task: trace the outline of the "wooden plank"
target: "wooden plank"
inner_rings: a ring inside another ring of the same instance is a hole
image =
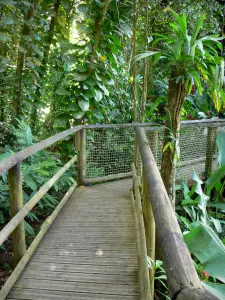
[[[132,286],[124,287],[124,285],[117,284],[116,285],[106,283],[106,284],[101,283],[95,284],[97,283],[81,282],[73,282],[65,281],[63,282],[55,280],[46,280],[24,279],[19,279],[14,287],[20,288],[39,289],[53,291],[70,291],[76,293],[76,292],[91,293],[111,294],[114,295],[137,295],[137,286]]]
[[[25,270],[23,274],[21,275],[21,279],[29,278],[32,279],[44,279],[53,280],[57,279],[57,281],[70,281],[74,282],[75,281],[84,282],[105,283],[109,283],[125,285],[133,285],[137,286],[138,284],[137,276],[135,276],[129,275],[125,276],[122,274],[113,275],[115,274],[108,274],[106,277],[105,274],[80,273],[68,273],[53,271],[55,272],[49,271],[35,271],[31,270],[27,269],[29,270]]]
[[[119,295],[101,294],[95,293],[97,294],[89,293],[79,293],[60,291],[53,291],[49,292],[48,290],[34,289],[26,289],[17,288],[13,289],[9,296],[11,299],[30,300],[56,300],[54,299],[61,300],[72,300],[70,299],[79,300],[132,300],[136,300],[138,299],[137,295],[128,295],[130,296],[124,295]]]
[[[124,265],[121,269],[117,266],[110,266],[106,267],[101,265],[92,265],[90,269],[90,265],[86,264],[82,265],[68,264],[58,263],[56,262],[52,263],[32,262],[31,260],[27,266],[28,270],[52,271],[56,271],[68,273],[81,273],[79,272],[98,274],[117,274],[132,275],[137,276],[137,266]]]

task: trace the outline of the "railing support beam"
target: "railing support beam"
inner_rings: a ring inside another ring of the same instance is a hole
[[[78,184],[79,186],[83,186],[85,181],[86,175],[86,130],[84,129],[83,128],[80,132],[80,146],[79,144],[80,150],[78,156]]]
[[[9,195],[10,195],[10,210],[11,218],[13,218],[23,207],[22,183],[21,168],[20,163],[17,164],[8,171]],[[15,229],[12,233],[13,254],[13,258],[14,266],[15,267],[23,256],[26,250],[25,233],[24,225],[24,221],[21,221],[21,222]]]

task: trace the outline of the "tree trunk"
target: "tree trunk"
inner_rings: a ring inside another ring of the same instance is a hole
[[[101,2],[105,4],[104,5],[99,15],[96,17],[95,22],[93,34],[93,38],[94,42],[92,46],[92,50],[90,55],[89,58],[89,64],[88,75],[90,75],[93,73],[94,69],[94,59],[96,50],[97,50],[101,35],[101,26],[105,19],[108,9],[109,6],[112,0],[105,0]]]
[[[184,102],[186,95],[186,83],[179,80],[179,82],[175,82],[179,75],[175,67],[171,74],[169,81],[168,102],[168,118],[166,124],[165,134],[164,138],[161,171],[161,175],[166,189],[172,204],[173,208],[175,208],[175,184],[176,168],[177,152],[178,146],[180,125],[181,113],[182,106]]]
[[[36,125],[38,116],[38,107],[37,103],[38,103],[41,96],[40,90],[42,86],[42,82],[46,71],[49,58],[50,50],[54,35],[54,31],[57,18],[60,5],[60,0],[56,0],[52,17],[50,23],[49,30],[46,39],[46,46],[44,50],[44,56],[43,54],[42,64],[40,68],[39,75],[40,80],[39,81],[39,87],[37,88],[36,95],[37,101],[33,105],[31,113],[31,127],[33,132],[35,132]]]
[[[14,88],[15,94],[12,103],[12,115],[11,113],[12,119],[16,119],[21,112],[22,102],[22,79],[24,66],[24,62],[25,56],[24,50],[20,50],[27,47],[24,47],[24,36],[26,36],[30,35],[31,30],[30,25],[28,25],[31,20],[33,19],[35,10],[35,3],[33,3],[28,10],[27,14],[24,19],[24,23],[21,36],[21,40],[18,51],[16,73],[15,90]]]

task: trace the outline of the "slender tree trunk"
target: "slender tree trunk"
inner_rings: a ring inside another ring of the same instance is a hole
[[[147,96],[148,82],[148,72],[149,60],[145,59],[144,61],[143,78],[143,88],[141,100],[141,105],[140,118],[140,122],[143,122],[145,115],[145,109]],[[146,44],[145,47],[146,52],[148,49],[148,41],[149,23],[149,5],[148,1],[142,1],[144,2],[143,5],[145,5],[145,14],[146,12],[145,19],[145,27],[144,36]]]
[[[137,119],[137,84],[136,80],[137,72],[137,65],[135,61],[133,63],[132,73],[133,79],[133,121],[135,122]],[[133,60],[136,55],[136,36],[137,18],[137,5],[136,0],[134,0],[133,5],[133,29],[132,46],[133,46],[132,53],[132,58]]]
[[[34,1],[28,10],[27,14],[24,19],[24,23],[21,36],[21,40],[18,51],[17,63],[16,72],[15,88],[14,90],[15,92],[14,97],[12,103],[12,119],[15,119],[21,113],[22,105],[22,78],[23,74],[24,66],[25,55],[24,50],[20,50],[26,48],[24,44],[24,36],[26,36],[30,35],[31,29],[29,22],[33,19],[35,10],[35,4]]]
[[[176,78],[179,76],[176,70],[174,69],[171,74],[169,81],[168,102],[168,119],[166,125],[163,147],[164,151],[162,157],[161,174],[164,184],[173,206],[175,209],[175,187],[176,165],[176,151],[178,147],[179,135],[181,114],[181,110],[186,96],[186,83],[181,81],[176,82]],[[170,142],[170,146],[168,146]]]
[[[50,49],[54,36],[54,31],[57,18],[60,5],[60,0],[56,0],[54,7],[53,15],[51,19],[48,34],[46,40],[46,46],[44,50],[44,56],[43,54],[42,64],[40,68],[39,77],[40,78],[39,82],[39,86],[37,89],[35,98],[37,99],[36,104],[34,103],[32,108],[31,115],[31,127],[34,133],[35,131],[37,122],[38,114],[38,105],[37,105],[40,100],[41,96],[41,92],[40,91],[42,86],[42,82],[44,78],[47,69],[47,65],[49,60]]]
[[[102,25],[104,21],[110,4],[112,0],[105,0],[101,2],[105,4],[104,5],[101,10],[99,15],[96,17],[95,22],[93,34],[93,38],[94,42],[92,45],[92,49],[91,53],[89,57],[89,64],[88,75],[90,75],[93,73],[94,69],[94,59],[96,50],[97,50],[101,35],[101,25]]]

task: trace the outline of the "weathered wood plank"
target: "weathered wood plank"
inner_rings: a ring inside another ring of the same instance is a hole
[[[24,289],[15,288],[10,294],[8,300],[10,299],[31,300],[68,300],[74,299],[75,300],[125,300],[136,300],[138,299],[137,295],[128,295],[130,296],[124,295],[114,295],[106,294],[108,295],[103,294],[83,293],[79,293],[60,291],[51,291],[51,293],[47,290]]]

